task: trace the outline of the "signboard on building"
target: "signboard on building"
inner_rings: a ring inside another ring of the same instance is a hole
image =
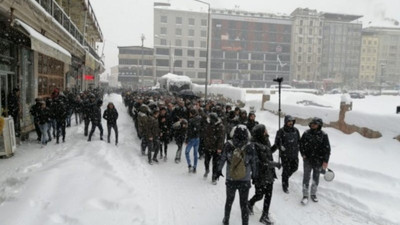
[[[211,82],[211,84],[223,84],[223,81],[220,79],[212,79]]]

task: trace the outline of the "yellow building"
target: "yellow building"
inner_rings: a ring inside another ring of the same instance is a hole
[[[367,32],[363,32],[362,37],[362,41],[360,59],[360,64],[359,83],[361,87],[368,87],[376,82],[377,76],[378,55],[379,43],[379,38],[375,35],[371,33]]]

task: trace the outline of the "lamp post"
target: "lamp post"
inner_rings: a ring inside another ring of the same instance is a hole
[[[211,23],[210,14],[210,3],[199,0],[193,0],[200,3],[205,4],[208,6],[208,14],[207,31],[207,48],[206,55],[207,53],[206,62],[206,71],[205,88],[205,100],[207,100],[207,90],[208,86],[209,68],[209,57],[210,39],[210,21]]]
[[[143,53],[144,49],[143,51],[144,47],[144,43],[145,37],[143,33],[141,36],[141,43],[142,41],[141,50],[141,85],[143,89],[144,79],[143,81],[144,75],[144,51]]]

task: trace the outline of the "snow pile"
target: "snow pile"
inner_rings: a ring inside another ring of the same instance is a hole
[[[244,102],[246,101],[246,90],[240,88],[234,87],[228,84],[211,84],[213,85],[208,85],[207,89],[207,93],[217,95],[222,95],[226,98],[230,98],[234,101],[239,101],[237,100]],[[205,85],[201,85],[193,84],[192,87],[193,92],[198,93],[204,93],[205,89]]]
[[[361,127],[366,127],[380,132],[384,135],[388,135],[392,137],[399,135],[400,119],[400,114],[395,114],[396,106],[400,106],[400,98],[396,96],[368,96],[364,99],[352,99],[347,95],[338,95],[340,94],[319,96],[305,93],[293,93],[285,92],[281,94],[282,96],[281,104],[282,113],[305,119],[315,117],[321,117],[325,123],[336,122],[338,119],[340,108],[340,102],[344,101],[348,103],[352,103],[352,111],[346,112],[345,122],[350,125],[355,125]],[[269,110],[278,111],[278,94],[271,95],[271,101],[265,103],[264,107]],[[297,103],[302,102],[303,101],[310,101],[319,105],[330,106],[331,108],[320,107],[311,105],[305,107]],[[260,95],[254,95],[254,98],[261,98]]]
[[[170,73],[168,73],[159,78],[159,83],[167,82],[167,86],[175,86],[179,88],[189,83],[189,84],[191,83],[191,79],[187,76],[181,75],[177,75]]]

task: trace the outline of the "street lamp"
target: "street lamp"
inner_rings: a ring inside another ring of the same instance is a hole
[[[208,6],[208,15],[207,32],[207,49],[206,54],[207,52],[206,63],[206,71],[205,88],[205,100],[207,100],[207,89],[208,85],[209,69],[209,56],[210,40],[209,42],[210,34],[210,21],[211,23],[210,16],[210,3],[199,0],[193,0],[200,3],[205,4]]]
[[[143,33],[141,36],[141,43],[142,41],[141,50],[141,76],[142,74],[141,79],[141,85],[143,89],[144,77],[144,52],[143,53],[144,43],[145,37]]]

